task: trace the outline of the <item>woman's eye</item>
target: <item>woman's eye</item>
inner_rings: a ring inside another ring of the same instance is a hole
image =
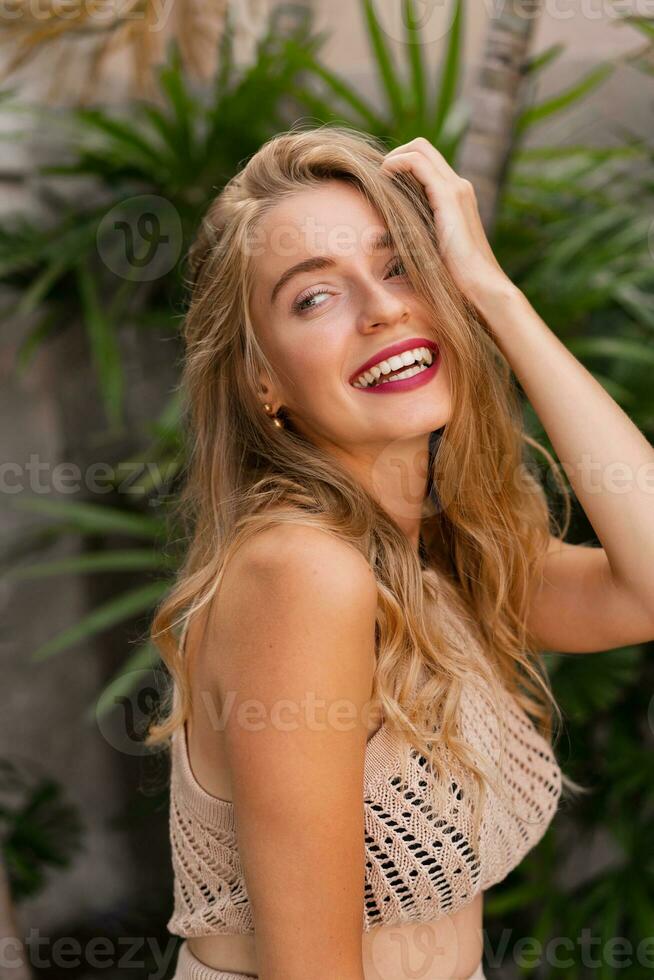
[[[393,262],[389,268],[395,275],[406,275],[406,270],[402,261],[398,256]],[[396,271],[398,268],[400,271]]]
[[[313,308],[314,304],[307,306],[304,305],[317,296],[330,294],[322,288],[316,288],[315,290],[306,294],[300,299],[295,301],[292,308],[293,312],[297,312],[301,313],[309,309]]]
[[[322,287],[317,287],[311,290],[293,303],[292,308],[292,313],[302,313],[321,305],[323,303],[311,303],[310,301],[319,296],[329,296],[330,292]],[[401,259],[398,256],[389,267],[389,272],[394,275],[399,276],[406,275],[406,270]]]

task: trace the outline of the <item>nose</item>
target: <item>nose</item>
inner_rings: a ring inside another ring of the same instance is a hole
[[[381,326],[393,326],[398,323],[403,323],[408,319],[410,311],[406,296],[398,285],[391,285],[386,282],[374,279],[361,285],[361,303],[357,326],[361,333],[375,332]]]

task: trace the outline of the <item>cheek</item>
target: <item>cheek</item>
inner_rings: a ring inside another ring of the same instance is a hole
[[[292,381],[296,397],[305,404],[310,403],[317,404],[327,397],[339,379],[339,367],[318,348],[297,352],[292,355],[292,366],[288,372],[288,376]]]
[[[319,398],[322,393],[333,392],[335,388],[341,385],[346,355],[340,346],[335,346],[333,333],[328,337],[323,333],[315,331],[309,339],[287,345],[280,353],[280,361],[284,366],[285,375],[297,397],[304,401]]]

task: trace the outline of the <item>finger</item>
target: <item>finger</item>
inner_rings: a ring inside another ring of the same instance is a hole
[[[415,150],[410,151],[404,151],[384,160],[381,165],[382,170],[398,168],[402,162],[402,169],[413,169],[423,182],[429,180],[433,184],[454,189],[458,178],[453,172],[449,173],[443,168],[435,165],[433,161],[424,154]]]
[[[410,172],[417,178],[424,187],[432,207],[437,206],[438,188],[439,184],[443,187],[447,186],[445,181],[439,173],[435,171],[431,163],[421,154],[414,151],[398,154],[391,159],[384,160],[380,169],[390,174],[394,171]]]
[[[385,159],[397,154],[407,152],[418,152],[425,156],[437,169],[444,179],[452,179],[458,176],[439,151],[425,137],[416,137],[416,138],[391,150],[386,156]]]

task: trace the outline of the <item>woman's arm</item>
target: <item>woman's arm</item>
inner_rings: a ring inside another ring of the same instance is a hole
[[[355,549],[317,529],[282,525],[264,529],[242,545],[224,573],[209,626],[215,657],[215,689],[223,704],[229,692],[237,694],[225,726],[225,741],[232,777],[240,854],[253,913],[259,978],[268,980],[364,980],[362,949],[365,868],[363,773],[375,656],[376,581],[367,561]],[[240,717],[241,702],[251,702]]]
[[[654,449],[622,409],[546,325],[522,293],[504,273],[493,254],[482,227],[473,186],[457,174],[427,139],[419,138],[389,152],[382,163],[383,171],[408,170],[422,183],[433,210],[443,259],[457,286],[476,307],[518,379],[544,427],[579,500],[603,548],[596,550],[552,541],[544,566],[534,571],[532,621],[544,647],[566,651],[597,650],[654,638]]]
[[[564,653],[589,653],[649,641],[654,635],[652,618],[639,599],[628,590],[618,587],[613,577],[606,553],[603,548],[586,545],[574,545],[551,536],[548,552],[542,564],[542,576],[534,574],[528,618],[528,624],[538,648]]]
[[[473,298],[517,377],[546,431],[579,501],[604,548],[614,582],[640,602],[654,623],[654,450],[636,426],[603,387],[546,325],[516,286],[503,289],[486,289]]]
[[[544,563],[542,583],[535,578],[532,605],[532,625],[543,646],[565,652],[586,652],[654,639],[654,449],[612,397],[546,325],[516,286],[473,291],[471,298],[486,321],[537,414],[602,547],[592,548],[553,541]]]

